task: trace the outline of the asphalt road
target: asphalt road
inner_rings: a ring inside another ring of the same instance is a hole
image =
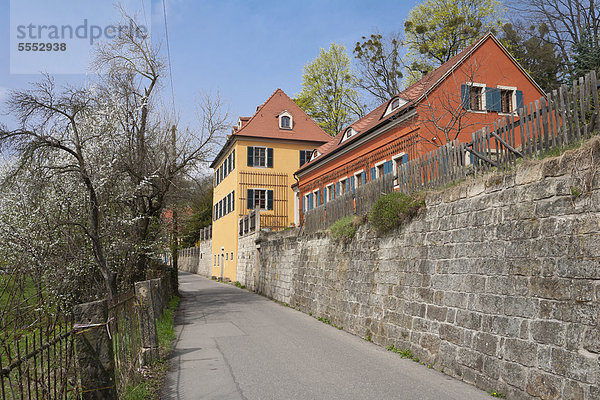
[[[250,400],[287,399],[455,399],[465,400],[490,399],[489,395],[469,385],[399,356],[349,333],[336,329],[294,309],[283,306],[253,293],[187,273],[180,273],[181,304],[176,317],[177,340],[172,353],[168,375],[161,399],[246,399]]]

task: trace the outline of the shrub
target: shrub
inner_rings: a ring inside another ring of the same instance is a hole
[[[334,238],[340,239],[345,238],[351,238],[355,235],[357,228],[358,224],[354,221],[354,217],[350,216],[340,219],[330,226],[330,230]]]
[[[422,196],[409,196],[400,192],[392,192],[381,197],[376,201],[369,214],[368,218],[370,223],[378,232],[383,233],[391,230],[410,220],[415,216],[419,209],[425,205],[424,200]]]

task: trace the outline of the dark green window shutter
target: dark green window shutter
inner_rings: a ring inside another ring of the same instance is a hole
[[[235,168],[235,148],[232,152],[232,170],[236,169]]]
[[[302,166],[306,161],[306,151],[304,150],[300,150],[299,155],[300,159],[299,160],[299,165]]]
[[[267,148],[267,167],[272,168],[273,166],[273,148]]]
[[[247,166],[251,167],[253,166],[253,162],[254,148],[250,146],[248,147],[247,148]]]
[[[463,84],[461,86],[461,100],[463,108],[468,109],[469,109],[469,89],[470,89],[469,85]]]
[[[248,189],[247,192],[247,209],[253,209],[254,207],[254,193],[253,189]]]
[[[232,211],[235,211],[235,191],[236,190],[232,191],[232,203],[231,208],[232,206]]]
[[[519,90],[517,90],[516,93],[516,105],[517,109],[522,109],[523,107],[523,91]]]
[[[273,210],[273,190],[267,190],[267,210]]]

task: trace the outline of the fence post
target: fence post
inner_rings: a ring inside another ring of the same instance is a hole
[[[162,283],[160,278],[150,280],[151,284],[152,294],[152,302],[153,306],[154,316],[156,320],[161,318],[163,310],[163,298]]]
[[[107,299],[93,302],[76,305],[73,309],[74,317],[74,328],[76,349],[82,389],[82,400],[117,400],[117,391],[115,385],[115,363],[112,340],[109,334],[108,324],[108,304]]]
[[[155,316],[151,281],[135,282],[135,293],[138,301],[140,325],[141,343],[142,347],[140,355],[140,366],[147,365],[158,358],[158,341],[156,329]]]

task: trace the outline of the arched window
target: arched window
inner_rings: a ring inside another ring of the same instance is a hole
[[[399,97],[394,97],[390,102],[388,106],[384,115],[385,116],[397,110],[408,102],[403,99]]]
[[[350,127],[351,128],[346,129],[345,133],[344,131],[344,137],[343,135],[342,142],[343,142],[351,137],[357,133],[354,129]]]
[[[293,118],[291,114],[287,111],[284,111],[278,116],[279,120],[279,128],[282,129],[287,130],[291,130],[293,127]]]

